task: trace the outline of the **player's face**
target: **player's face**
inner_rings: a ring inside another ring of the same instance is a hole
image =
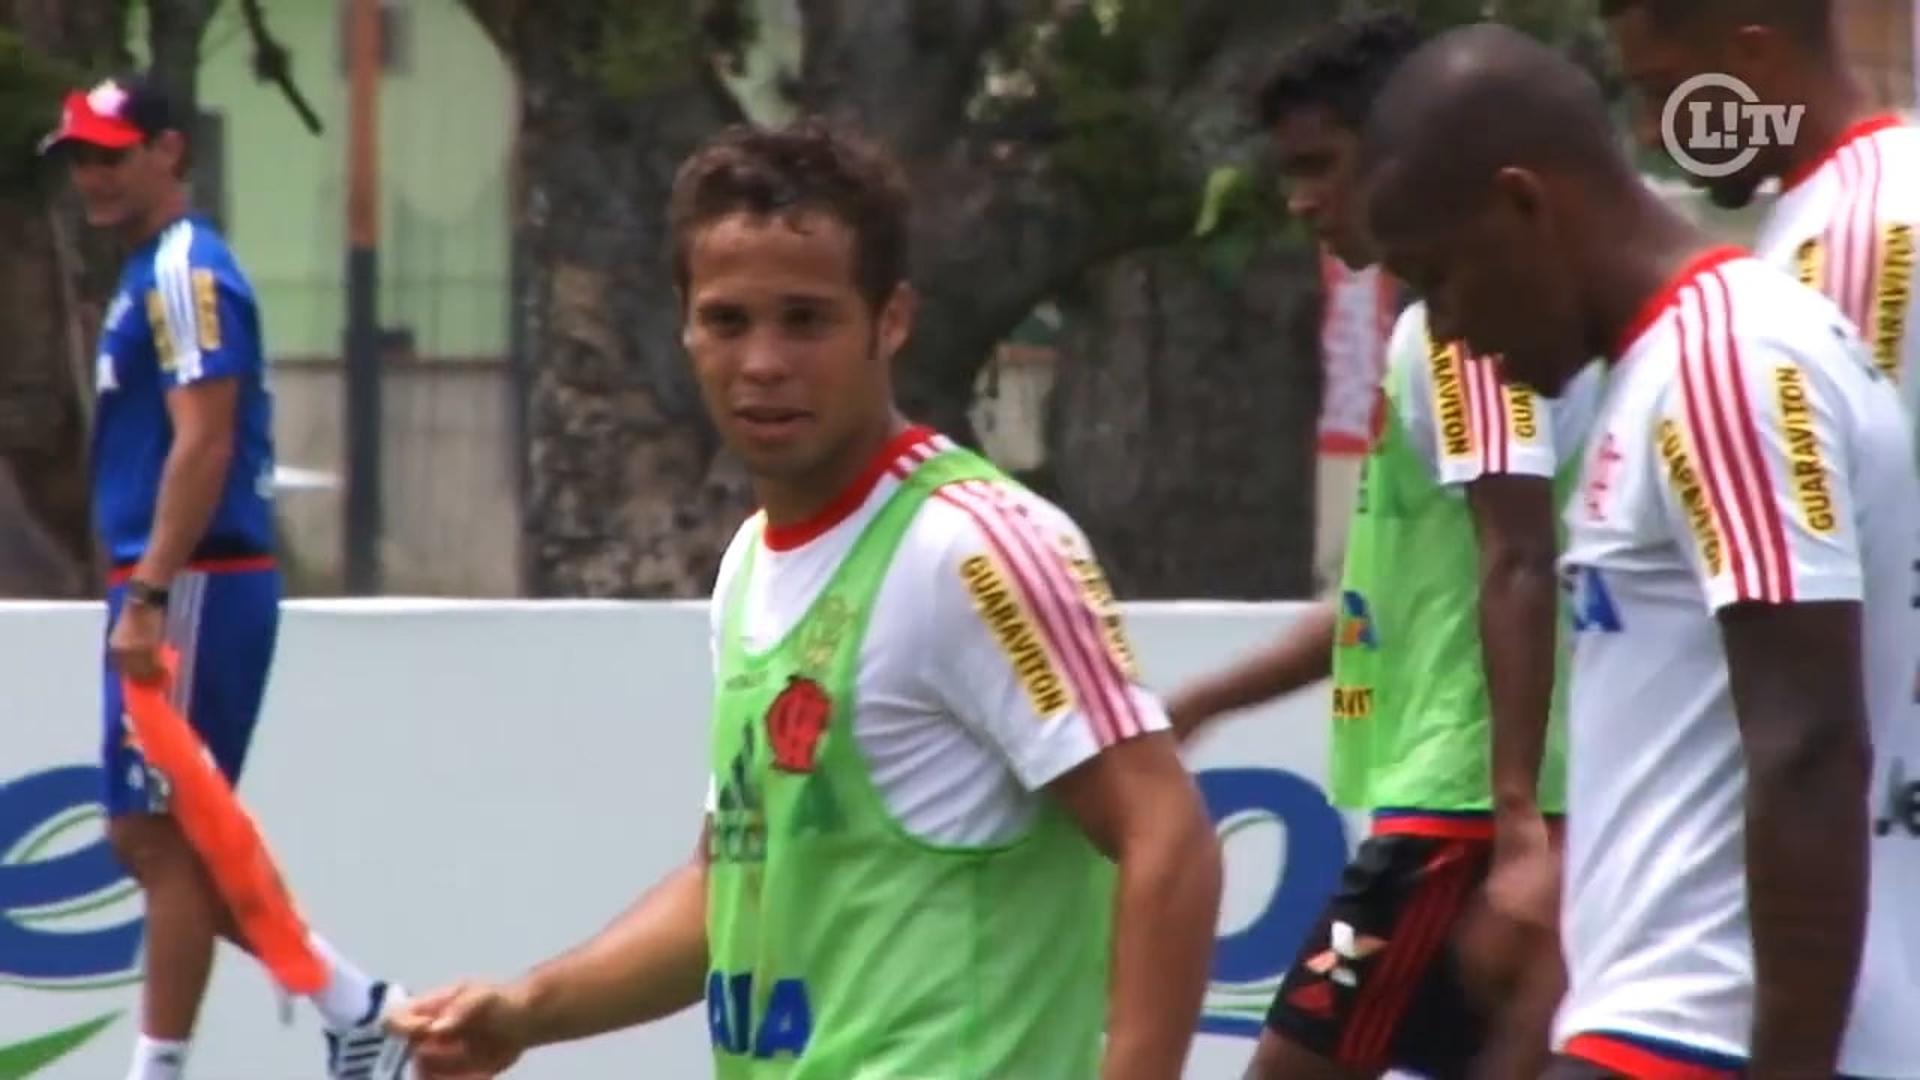
[[[823,472],[837,473],[845,455],[867,445],[875,429],[886,427],[892,419],[891,359],[904,343],[911,323],[912,295],[903,284],[877,313],[856,285],[854,233],[838,219],[825,213],[804,213],[796,219],[762,218],[742,213],[721,218],[699,230],[689,246],[686,315],[683,337],[707,406],[723,438],[756,476],[801,481]]]
[[[1557,396],[1584,361],[1581,328],[1568,269],[1552,259],[1552,229],[1544,227],[1539,206],[1516,207],[1505,193],[1497,193],[1471,212],[1419,212],[1416,194],[1399,196],[1413,212],[1372,215],[1371,233],[1382,264],[1427,302],[1430,333],[1440,341],[1464,340],[1473,352],[1494,357],[1504,378],[1530,386],[1548,396]]]
[[[1663,114],[1670,98],[1685,81],[1706,73],[1732,74],[1752,83],[1757,80],[1733,49],[1719,47],[1705,34],[1677,33],[1658,27],[1644,7],[1636,5],[1607,21],[1623,73],[1633,92],[1633,128],[1639,144],[1657,153],[1668,154],[1662,131]],[[1736,210],[1749,204],[1769,172],[1774,155],[1762,152],[1748,166],[1728,176],[1711,178],[1685,173],[1688,184],[1704,190],[1715,206]],[[1689,123],[1684,110],[1676,113],[1676,126]]]
[[[1374,256],[1358,205],[1358,136],[1327,109],[1313,107],[1290,110],[1273,128],[1289,212],[1304,221],[1318,239],[1351,268],[1359,269],[1372,264]]]
[[[108,148],[78,142],[63,148],[73,184],[89,224],[99,228],[124,228],[145,223],[165,200],[172,186],[178,183],[177,172],[182,145],[177,133],[167,132],[152,141],[127,148]]]

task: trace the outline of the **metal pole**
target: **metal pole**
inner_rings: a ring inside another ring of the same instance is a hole
[[[348,592],[361,596],[380,591],[379,551],[382,522],[380,449],[381,437],[381,388],[377,301],[377,250],[379,233],[378,100],[381,49],[379,0],[352,0],[349,25],[348,249],[346,260],[347,315],[345,380],[346,420],[345,578]]]

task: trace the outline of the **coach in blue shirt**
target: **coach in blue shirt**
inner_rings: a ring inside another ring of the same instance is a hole
[[[147,918],[145,1015],[128,1080],[178,1080],[211,968],[216,932],[242,945],[227,909],[169,811],[169,783],[143,760],[125,723],[120,677],[149,682],[161,676],[160,651],[169,646],[178,658],[171,696],[231,784],[238,780],[257,720],[275,647],[282,582],[273,555],[271,411],[256,298],[228,247],[207,221],[191,216],[185,179],[190,147],[166,94],[147,80],[127,77],[71,94],[41,151],[64,159],[90,225],[117,233],[132,248],[105,316],[94,371],[96,402],[91,468],[94,521],[110,560],[102,743],[110,842],[145,892]],[[397,999],[316,940],[331,978],[315,999],[329,1030],[329,1070],[333,1077],[398,1077],[405,1048],[384,1038],[377,1023],[383,1005]]]

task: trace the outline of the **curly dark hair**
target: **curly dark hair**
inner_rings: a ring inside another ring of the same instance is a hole
[[[908,276],[910,193],[902,168],[883,147],[859,134],[811,116],[781,128],[737,124],[717,134],[691,156],[677,172],[669,203],[669,221],[675,277],[683,292],[688,288],[688,254],[693,237],[704,225],[741,211],[760,218],[822,211],[840,220],[855,234],[855,283],[876,310]]]
[[[1600,0],[1599,8],[1602,18],[1611,19],[1630,10],[1644,8],[1650,15],[1655,26],[1665,31],[1724,30],[1746,24],[1772,25],[1788,31],[1805,44],[1820,45],[1831,42],[1833,26],[1831,0]]]
[[[1396,11],[1379,11],[1342,19],[1284,51],[1256,97],[1255,112],[1263,127],[1272,128],[1290,112],[1315,106],[1329,110],[1346,127],[1359,131],[1364,125],[1375,98],[1395,68],[1423,42],[1422,32],[1412,16]]]

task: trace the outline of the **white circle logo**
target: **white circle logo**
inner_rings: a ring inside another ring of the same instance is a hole
[[[1710,179],[1728,177],[1750,166],[1765,145],[1790,145],[1795,139],[1806,106],[1764,105],[1753,88],[1739,78],[1723,73],[1705,73],[1682,82],[1667,98],[1661,116],[1661,134],[1666,151],[1681,168],[1697,176]],[[1702,152],[1712,152],[1704,159]]]

